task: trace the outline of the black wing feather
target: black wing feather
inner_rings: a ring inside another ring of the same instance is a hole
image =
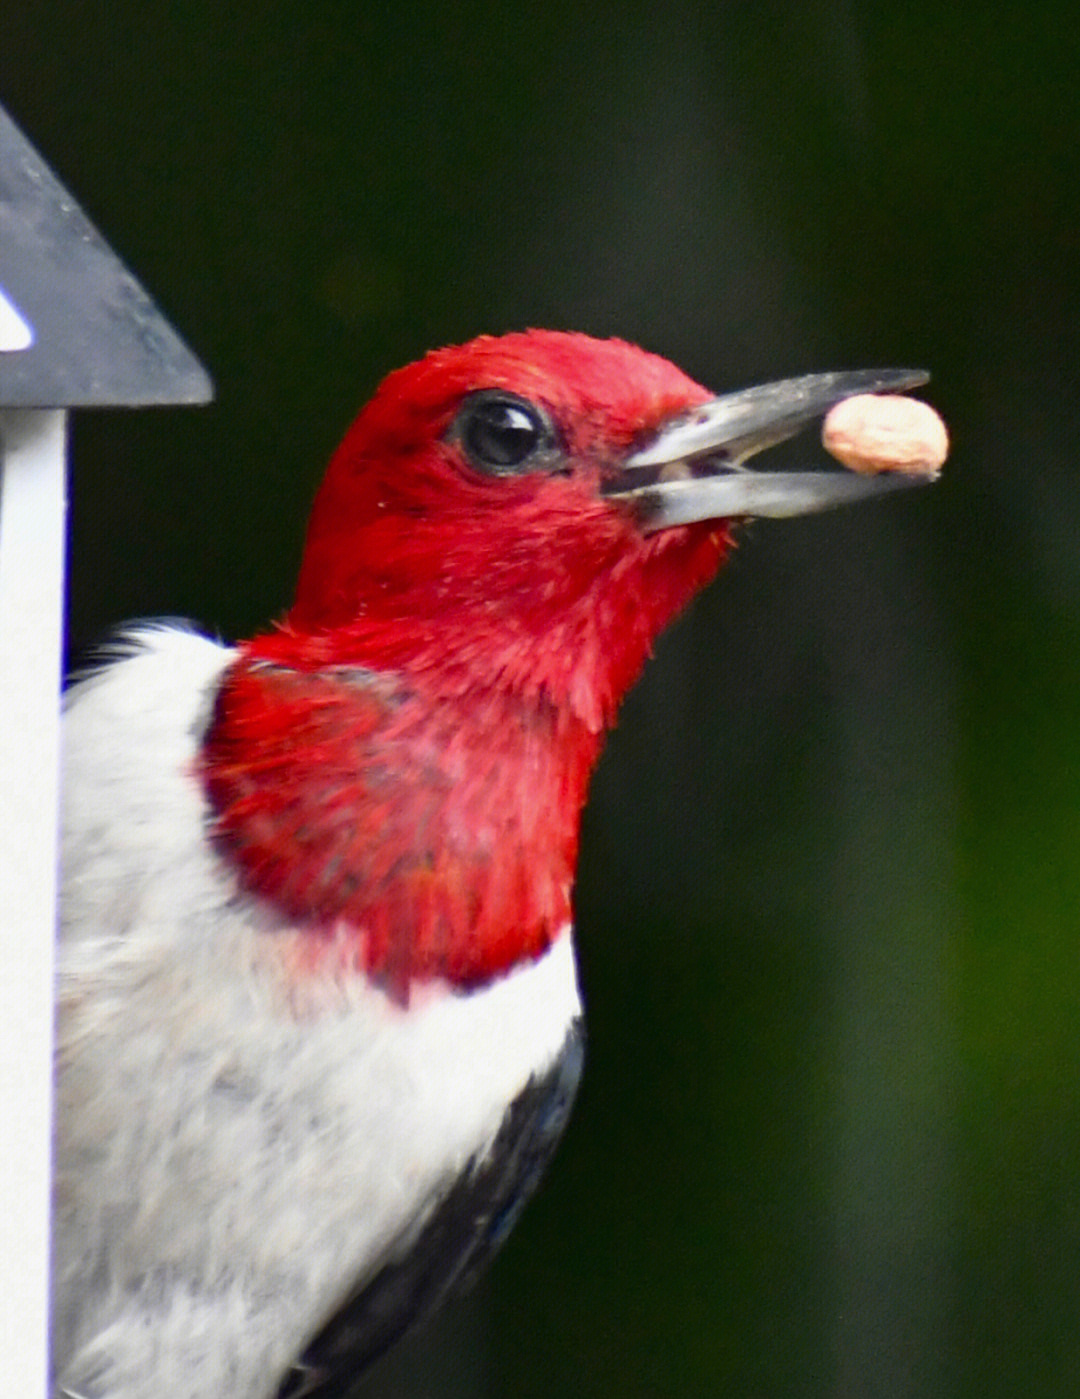
[[[532,1078],[508,1109],[490,1150],[450,1185],[407,1255],[385,1264],[354,1293],[316,1335],[281,1383],[277,1399],[344,1399],[362,1371],[406,1331],[452,1295],[469,1288],[504,1241],[548,1165],[568,1120],[580,1078],[584,1048],[584,1028],[580,1018],[572,1024],[560,1053],[547,1074]]]

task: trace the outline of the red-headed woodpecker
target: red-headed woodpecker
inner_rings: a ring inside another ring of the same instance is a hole
[[[311,515],[295,601],[276,627],[232,649],[165,624],[132,631],[114,662],[73,687],[67,707],[57,1081],[52,1392],[74,1399],[283,1399],[344,1394],[358,1371],[448,1293],[470,1279],[505,1235],[548,1161],[569,1114],[581,1065],[583,1031],[570,927],[579,817],[604,736],[660,630],[716,572],[740,517],[799,514],[910,483],[911,476],[753,472],[743,462],[852,394],[909,388],[924,376],[902,371],[810,376],[716,398],[666,361],[622,342],[529,331],[439,351],[385,379],[331,460]]]

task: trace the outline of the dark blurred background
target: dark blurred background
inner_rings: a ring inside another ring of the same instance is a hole
[[[532,324],[640,340],[720,391],[783,374],[868,365],[926,365],[956,448],[941,486],[850,512],[747,529],[727,572],[665,641],[609,746],[587,819],[577,906],[592,1048],[578,1112],[548,1184],[481,1289],[384,1364],[357,1392],[367,1397],[724,1396],[728,1399],[981,1399],[1080,1394],[1080,421],[1076,401],[1080,298],[1080,23],[1067,3],[943,5],[918,0],[581,6],[568,0],[229,5],[217,0],[35,0],[0,12],[0,98],[214,373],[219,398],[211,409],[79,416],[74,434],[70,641],[77,650],[125,617],[183,613],[232,638],[258,626],[288,603],[308,501],[333,444],[381,374],[436,344]]]

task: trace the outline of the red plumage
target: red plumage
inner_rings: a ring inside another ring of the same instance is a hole
[[[312,512],[295,602],[279,629],[247,644],[224,681],[205,746],[203,772],[221,841],[249,887],[289,918],[312,926],[311,955],[343,957],[405,993],[411,982],[438,976],[465,987],[542,953],[569,919],[579,816],[602,737],[662,627],[715,572],[729,536],[721,521],[645,535],[627,512],[603,496],[605,474],[658,425],[710,396],[668,362],[624,343],[551,332],[528,332],[439,351],[388,377],[354,423],[331,462]],[[479,389],[503,389],[544,407],[558,435],[564,470],[494,478],[476,471],[447,431],[464,396]]]

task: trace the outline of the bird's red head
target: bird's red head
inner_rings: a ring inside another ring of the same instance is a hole
[[[388,377],[350,429],[329,467],[313,508],[294,605],[277,629],[244,645],[223,684],[204,747],[203,772],[221,847],[245,886],[287,917],[303,952],[374,975],[403,997],[415,981],[442,977],[457,986],[475,985],[542,951],[568,922],[581,807],[605,730],[661,628],[715,572],[728,542],[728,520],[749,514],[796,513],[879,488],[865,479],[747,472],[741,458],[789,433],[848,393],[919,381],[901,374],[813,376],[715,399],[671,364],[625,343],[533,330],[444,349]]]
[[[648,534],[616,495],[606,494],[633,450],[674,417],[710,399],[710,394],[670,363],[624,342],[533,330],[437,351],[388,377],[354,422],[331,462],[312,510],[295,601],[284,634],[319,662],[359,660],[439,674],[450,687],[501,684],[569,705],[595,730],[609,721],[662,625],[715,572],[727,535],[722,523]]]

